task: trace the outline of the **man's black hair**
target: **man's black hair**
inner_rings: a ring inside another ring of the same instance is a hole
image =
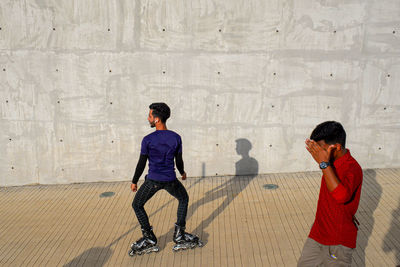
[[[170,109],[167,104],[163,103],[159,102],[161,103],[152,103],[149,107],[149,109],[153,110],[152,113],[153,116],[159,118],[164,124],[166,121],[170,116]]]
[[[310,139],[315,141],[317,142],[321,140],[330,145],[338,143],[345,147],[346,139],[346,133],[343,127],[339,122],[333,121],[326,121],[316,126],[316,127],[311,134]]]

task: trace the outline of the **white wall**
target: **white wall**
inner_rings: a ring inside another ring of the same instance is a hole
[[[147,124],[148,105],[153,102],[164,101],[170,105],[173,114],[167,126],[182,135],[186,170],[190,176],[235,174],[235,163],[241,158],[236,152],[236,139],[246,138],[253,144],[249,155],[258,161],[260,173],[316,170],[316,166],[304,147],[304,140],[318,123],[328,120],[339,120],[348,133],[348,147],[364,168],[400,167],[400,4],[398,0],[367,1],[312,0],[293,1],[285,0],[216,0],[212,1],[106,0],[83,1],[79,0],[1,0],[0,8],[0,186],[36,183],[58,183],[130,180],[136,166],[142,137],[152,131]]]

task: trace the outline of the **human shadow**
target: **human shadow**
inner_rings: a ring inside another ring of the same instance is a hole
[[[366,257],[365,250],[368,245],[369,240],[372,233],[375,221],[374,213],[379,203],[382,193],[382,189],[381,185],[377,182],[376,177],[376,171],[372,169],[367,169],[363,171],[363,176],[362,195],[360,201],[360,205],[358,213],[356,215],[360,223],[359,230],[357,238],[357,251],[360,256],[361,261],[358,266],[365,266],[366,262]]]
[[[93,247],[83,252],[83,253],[76,257],[62,267],[84,266],[103,266],[111,256],[112,254],[112,250],[108,247]]]
[[[204,197],[191,204],[188,210],[187,219],[189,219],[200,207],[220,198],[224,198],[223,202],[206,218],[193,230],[187,229],[190,232],[199,235],[205,246],[207,243],[209,234],[203,231],[211,224],[211,222],[225,210],[238,194],[244,190],[254,177],[258,176],[258,161],[254,158],[250,157],[249,153],[252,148],[252,145],[250,141],[244,138],[236,139],[236,153],[242,157],[240,160],[235,163],[235,176],[234,176],[222,184],[212,189],[205,193]],[[166,240],[168,237],[172,239],[174,228],[171,228],[167,233],[160,237],[160,248],[163,249],[167,242]]]
[[[400,233],[400,198],[399,200],[399,205],[396,210],[395,209],[392,213],[392,219],[390,227],[384,238],[382,246],[384,253],[388,253],[392,251],[395,253],[396,261],[396,266],[400,266],[400,239],[399,241]]]

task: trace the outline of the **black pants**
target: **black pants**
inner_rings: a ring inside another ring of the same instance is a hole
[[[150,225],[148,216],[144,208],[144,206],[149,199],[158,191],[161,189],[165,189],[168,193],[175,197],[179,202],[177,213],[177,220],[176,224],[185,228],[187,211],[188,206],[189,198],[186,190],[182,184],[179,180],[175,180],[170,182],[163,182],[155,181],[150,179],[146,179],[142,186],[138,190],[133,201],[132,206],[142,229],[146,230],[150,230],[151,226]]]

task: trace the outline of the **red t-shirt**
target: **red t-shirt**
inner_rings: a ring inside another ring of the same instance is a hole
[[[310,232],[309,237],[321,244],[326,245],[342,245],[351,248],[356,248],[357,229],[353,222],[353,218],[358,208],[359,203],[363,176],[361,167],[351,155],[348,149],[346,154],[334,161],[334,170],[338,179],[340,180],[340,184],[331,192],[329,192],[323,175],[322,178],[317,210],[315,220]]]

